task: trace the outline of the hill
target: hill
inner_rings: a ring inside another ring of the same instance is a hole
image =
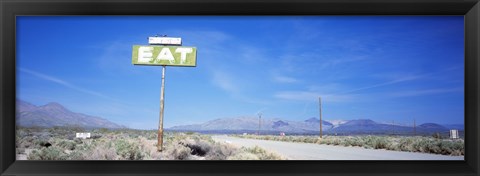
[[[88,128],[126,128],[122,126],[105,119],[80,113],[76,113],[71,111],[67,109],[59,103],[49,103],[45,105],[41,106],[36,106],[30,103],[21,100],[17,100],[16,105],[16,124],[19,126],[29,127],[36,126],[42,127],[65,126],[74,126]]]
[[[212,120],[201,124],[187,125],[180,126],[176,126],[169,128],[169,130],[190,131],[242,131],[247,132],[258,131],[259,127],[259,121],[258,117],[253,117],[243,116],[245,117],[228,118],[224,118]],[[262,118],[261,121],[260,131],[281,132],[308,133],[312,133],[319,128],[319,120],[308,119],[300,122],[296,121],[285,120],[274,118],[276,119],[266,119]],[[323,121],[323,124],[330,124],[329,122]]]
[[[407,126],[379,123],[369,119],[356,119],[352,120],[322,120],[322,130],[327,134],[352,135],[353,134],[395,134],[410,135],[414,133],[419,134],[446,133],[450,128],[434,123],[426,123],[419,125],[414,128],[413,126]],[[204,123],[191,125],[175,126],[167,129],[169,130],[178,131],[192,131],[214,133],[241,133],[245,132],[250,133],[256,133],[259,129],[259,121],[258,117],[245,117],[227,118],[216,119]],[[319,131],[320,119],[312,117],[302,121],[294,121],[276,118],[271,119],[263,118],[261,120],[260,132],[264,134],[277,134],[280,132],[284,132],[296,134],[317,134]]]

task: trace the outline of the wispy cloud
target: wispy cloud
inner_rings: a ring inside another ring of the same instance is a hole
[[[421,75],[409,76],[381,83],[363,87],[358,88],[345,91],[338,93],[322,94],[317,91],[286,91],[278,92],[273,96],[281,99],[292,100],[296,100],[305,101],[314,100],[321,96],[324,101],[329,102],[350,102],[357,99],[359,95],[351,94],[357,91],[370,89],[385,86],[403,82],[410,81],[422,78],[430,74],[424,74],[426,75]],[[428,92],[423,92],[426,93]]]
[[[132,42],[118,41],[113,42],[109,43],[104,46],[98,47],[98,50],[102,51],[102,53],[98,55],[98,57],[95,62],[99,66],[102,71],[108,71],[113,74],[116,74],[124,72],[132,73],[132,72],[136,71],[131,63],[131,52]]]
[[[302,117],[306,115],[308,110],[309,110],[311,105],[311,104],[314,102],[310,101],[305,103],[302,111],[298,113],[297,117],[298,115],[298,117]]]
[[[92,95],[104,98],[111,98],[101,93],[83,88],[75,85],[71,83],[58,78],[41,73],[29,69],[23,68],[18,68],[19,71],[32,75],[38,78],[58,84],[76,91]]]
[[[358,95],[343,95],[327,94],[323,94],[318,92],[306,91],[281,91],[276,93],[275,92],[274,97],[277,98],[286,100],[307,101],[317,101],[319,97],[322,97],[322,101],[329,102],[350,102],[356,100]]]
[[[300,80],[297,79],[292,77],[277,75],[273,75],[275,76],[272,76],[273,81],[279,83],[296,83],[300,81]]]
[[[399,97],[405,97],[420,96],[436,94],[450,93],[457,92],[462,92],[465,90],[461,87],[456,87],[458,88],[447,88],[433,89],[419,90],[400,92],[394,93],[390,96]]]
[[[430,76],[436,75],[441,73],[458,69],[464,67],[462,66],[453,66],[440,70],[440,71],[422,74],[412,75],[401,77],[396,79],[381,83],[371,85],[363,87],[353,89],[339,93],[337,94],[346,94],[362,90],[364,90],[381,87],[395,84],[404,82],[417,80],[432,77]]]
[[[279,62],[280,66],[277,72],[285,72],[306,74],[317,73],[324,71],[326,71],[346,74],[351,72],[351,70],[345,70],[349,67],[344,67],[346,66],[367,61],[372,58],[374,54],[368,54],[362,53],[348,54],[337,51],[330,51],[326,52],[322,50],[314,50],[313,52],[311,51],[300,53],[293,53],[291,52],[283,53],[283,55],[279,56]],[[336,77],[340,76],[337,73]]]
[[[240,92],[240,88],[239,87],[235,82],[234,78],[229,74],[226,72],[217,70],[213,72],[213,76],[212,80],[213,84],[225,91],[229,93],[238,93]]]
[[[449,71],[461,68],[460,66],[454,66],[435,72],[430,73],[413,75],[405,76],[398,78],[385,82],[371,85],[348,90],[337,93],[323,93],[326,92],[332,92],[332,90],[328,91],[325,90],[325,87],[314,87],[307,91],[283,91],[275,93],[274,96],[276,98],[288,100],[307,101],[313,101],[318,99],[318,97],[322,97],[322,101],[329,102],[348,102],[357,101],[362,98],[360,94],[353,94],[354,92],[376,88],[411,81],[428,78],[432,76],[440,73]],[[401,92],[394,93],[388,96],[398,97],[421,96],[435,94],[445,93],[460,92],[464,89],[458,86],[457,88],[432,89]],[[332,84],[335,89],[339,89],[339,86],[335,84]]]
[[[227,71],[216,70],[213,72],[212,83],[217,87],[218,87],[224,91],[231,97],[235,99],[243,102],[256,104],[267,105],[271,103],[270,101],[258,98],[253,97],[248,95],[248,89],[250,82],[246,81],[243,79],[241,79]]]
[[[363,61],[368,59],[368,57],[364,56],[347,56],[349,57],[341,58],[332,58],[327,60],[320,65],[319,69],[331,68],[339,66],[343,64],[350,64],[348,63]]]
[[[414,76],[409,76],[393,80],[386,82],[381,83],[368,86],[358,88],[354,89],[353,89],[339,93],[340,94],[345,94],[355,92],[357,91],[370,89],[374,88],[381,87],[394,84],[403,82],[408,81],[410,81],[422,78],[426,76],[427,75],[418,75]]]
[[[265,52],[266,52],[270,49],[265,47],[252,46],[247,43],[237,42],[236,47],[235,45],[234,51],[239,54],[237,54],[239,58],[239,62],[246,65],[251,66],[253,66],[269,62],[268,56],[266,56]]]

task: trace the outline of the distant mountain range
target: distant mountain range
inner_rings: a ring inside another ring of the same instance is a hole
[[[426,123],[418,125],[414,128],[413,126],[395,125],[375,122],[375,121],[368,119],[357,119],[355,120],[322,120],[322,131],[328,134],[338,134],[342,135],[359,134],[402,134],[407,135],[415,133],[420,134],[445,133],[452,129],[463,130],[463,125],[441,125],[433,123]],[[237,132],[244,132],[255,133],[259,128],[259,119],[256,117],[238,117],[236,118],[224,118],[212,120],[201,124],[175,126],[167,129],[169,130],[178,131],[216,132],[226,132],[230,133]],[[279,118],[269,119],[262,118],[260,131],[263,133],[270,133],[274,134],[280,132],[303,134],[317,134],[319,131],[320,119],[312,117],[302,121],[295,121],[280,119]]]
[[[73,112],[67,109],[60,104],[56,103],[49,103],[45,105],[41,106],[36,106],[30,103],[17,99],[16,104],[16,124],[20,126],[29,127],[36,126],[43,127],[66,126],[74,126],[86,128],[125,128],[125,126],[119,125],[117,124],[102,118]]]
[[[16,108],[16,121],[17,125],[26,127],[37,126],[43,127],[64,126],[74,126],[86,128],[127,128],[103,118],[73,112],[67,109],[59,103],[51,103],[41,106],[36,106],[30,103],[17,99]],[[341,135],[362,134],[413,134],[414,130],[418,134],[447,133],[449,129],[457,129],[463,132],[464,124],[446,124],[426,123],[415,126],[417,127],[394,124],[379,123],[369,119],[356,119],[354,120],[322,120],[322,131],[326,134],[337,134]],[[222,118],[209,121],[199,124],[176,126],[165,129],[173,131],[190,131],[220,133],[237,133],[241,132],[254,133],[258,131],[259,127],[259,121],[258,117],[244,116],[245,117],[227,118]],[[281,132],[301,134],[318,134],[320,119],[312,117],[302,121],[295,121],[276,118],[262,118],[260,129],[261,133],[268,133],[277,134]]]

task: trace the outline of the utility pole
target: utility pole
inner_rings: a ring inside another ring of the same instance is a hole
[[[258,113],[259,119],[259,125],[257,133],[257,135],[260,135],[261,123],[261,119],[262,113]]]
[[[392,120],[392,135],[396,134],[394,132],[394,126],[395,128],[394,124],[394,120]]]
[[[414,132],[414,136],[416,136],[416,123],[414,118],[413,126]]]
[[[321,97],[319,97],[319,114],[320,124],[319,128],[320,126],[319,131],[320,129],[319,134],[320,136],[318,137],[322,138],[323,134],[322,136],[322,108]]]

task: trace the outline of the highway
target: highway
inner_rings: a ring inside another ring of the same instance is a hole
[[[452,156],[411,152],[392,151],[380,149],[381,150],[373,149],[367,149],[359,147],[350,147],[304,143],[299,143],[275,141],[248,139],[241,138],[224,135],[216,135],[211,137],[217,142],[226,143],[240,147],[242,146],[247,147],[251,147],[258,146],[269,151],[274,152],[283,156],[290,160],[464,160],[464,156]]]

